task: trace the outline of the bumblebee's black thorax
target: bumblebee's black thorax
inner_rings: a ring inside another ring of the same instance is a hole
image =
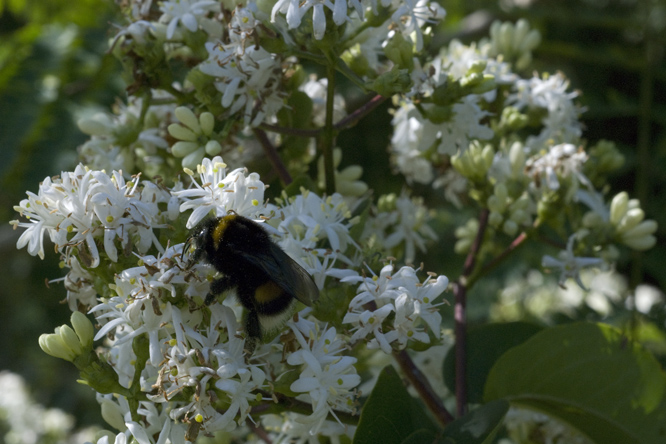
[[[231,215],[213,221],[208,232],[209,240],[205,243],[207,261],[223,274],[236,278],[233,280],[256,280],[265,281],[269,280],[268,275],[257,267],[246,260],[244,252],[248,254],[267,254],[270,248],[270,239],[265,230],[253,222],[247,219]]]

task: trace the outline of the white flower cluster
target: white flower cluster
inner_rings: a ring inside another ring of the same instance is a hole
[[[405,37],[412,38],[418,52],[423,48],[423,26],[442,19],[446,13],[438,3],[425,0],[407,0],[403,1],[391,0],[381,0],[380,6],[376,0],[336,0],[329,2],[318,0],[310,0],[303,2],[292,0],[278,0],[272,8],[271,21],[275,22],[283,16],[289,29],[299,28],[305,15],[312,9],[312,28],[315,39],[320,40],[324,37],[325,32],[332,27],[337,27],[348,23],[357,24],[366,20],[365,11],[369,8],[375,15],[379,14],[378,7],[387,8],[393,12],[388,22],[389,28],[396,27]],[[330,19],[327,19],[325,8],[330,10]],[[331,19],[333,24],[326,21]]]
[[[229,210],[253,219],[279,214],[277,226],[263,225],[277,237],[286,252],[313,272],[321,289],[327,276],[347,277],[355,272],[331,268],[336,263],[352,265],[346,251],[358,248],[349,233],[349,210],[342,196],[336,194],[325,199],[308,192],[286,199],[279,208],[264,203],[265,186],[257,174],[239,168],[228,173],[221,157],[203,160],[196,177],[191,171],[192,187],[185,189],[179,184],[172,190],[139,181],[127,183],[119,172],[108,174],[79,167],[73,172],[63,172],[60,178],[46,178],[38,195],[32,194],[16,209],[31,219],[15,225],[26,229],[18,242],[19,248],[27,245],[30,253],[44,255],[43,236],[48,233],[60,252],[69,257],[70,270],[65,280],[73,310],[86,305],[100,327],[93,340],[104,340],[103,355],[115,374],[120,387],[130,388],[137,384],[148,399],[140,402],[137,411],[125,396],[99,395],[104,418],[122,433],[104,438],[97,442],[124,442],[133,437],[140,442],[183,442],[194,439],[199,430],[232,432],[253,418],[253,406],[273,402],[271,389],[283,373],[299,371],[290,388],[301,401],[312,404],[312,415],[297,417],[303,437],[335,430],[333,437],[346,432],[328,421],[339,412],[354,413],[359,377],[354,366],[356,359],[343,354],[347,349],[347,338],[317,321],[308,309],[289,325],[294,341],[283,353],[284,361],[274,359],[282,345],[277,340],[260,346],[251,357],[247,355],[244,336],[240,335],[242,311],[233,297],[203,309],[202,303],[217,272],[210,265],[199,263],[187,268],[182,259],[183,242],[162,246],[155,231],[183,212],[190,212],[188,228],[209,214],[226,215]],[[98,296],[93,283],[99,282],[98,266],[105,261],[119,261],[118,250],[134,252],[132,257],[117,263],[113,282],[107,282],[108,292]],[[73,362],[82,351],[68,350],[68,360]],[[106,255],[100,255],[96,247],[103,243]],[[81,258],[91,256],[90,263],[81,264]],[[144,254],[152,247],[158,254]],[[86,255],[80,244],[87,245]]]
[[[392,252],[404,250],[405,263],[414,263],[417,249],[422,252],[426,251],[427,242],[437,240],[437,235],[427,223],[431,217],[430,211],[424,204],[422,198],[408,196],[405,192],[398,197],[392,194],[380,197],[377,215],[369,217],[365,225],[362,239],[372,239],[373,243]]]
[[[354,333],[350,341],[366,340],[370,349],[380,349],[385,353],[390,353],[395,349],[405,349],[409,340],[429,344],[430,337],[423,324],[428,327],[429,331],[438,340],[441,334],[441,315],[437,307],[447,302],[435,302],[448,286],[448,279],[444,276],[433,277],[429,276],[421,283],[416,274],[418,269],[406,266],[393,273],[395,267],[391,264],[383,267],[379,276],[342,279],[351,282],[361,280],[357,293],[350,303],[349,310],[342,323],[350,324]],[[393,314],[393,320],[387,319]]]
[[[140,182],[138,175],[127,183],[121,172],[114,171],[109,175],[103,171],[89,170],[79,164],[73,172],[63,172],[60,177],[46,178],[41,184],[37,194],[28,191],[28,199],[22,200],[15,210],[28,219],[28,222],[13,221],[14,226],[25,228],[17,244],[19,249],[27,246],[29,254],[44,257],[43,237],[48,234],[57,251],[69,255],[72,248],[78,248],[81,257],[87,257],[86,267],[96,268],[101,262],[96,240],[101,239],[106,256],[113,262],[118,261],[118,246],[123,251],[134,249],[144,253],[152,246],[162,249],[152,229],[165,226],[168,220],[173,220],[178,214],[178,201],[167,190],[147,181]]]
[[[91,168],[109,171],[132,171],[137,163],[148,176],[155,175],[164,162],[164,155],[168,147],[166,127],[171,121],[176,106],[169,104],[150,105],[146,110],[141,110],[148,102],[142,98],[130,97],[127,104],[117,104],[113,114],[99,112],[79,120],[78,125],[81,131],[92,137],[79,148],[82,163]],[[170,95],[160,91],[154,91],[155,99],[171,99]]]

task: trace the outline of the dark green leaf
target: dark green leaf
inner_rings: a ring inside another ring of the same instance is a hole
[[[360,415],[359,424],[353,440],[354,444],[371,444],[375,443],[390,444],[400,444],[414,433],[423,430],[429,430],[434,433],[435,427],[429,419],[427,414],[415,400],[410,396],[397,373],[390,365],[382,370],[375,387],[364,405]]]
[[[509,349],[524,342],[542,329],[539,325],[525,322],[510,322],[512,323],[491,324],[482,326],[469,331],[467,339],[467,363],[466,368],[467,394],[469,403],[483,403],[483,389],[490,370],[498,359]],[[443,366],[444,379],[448,389],[455,393],[455,347],[451,347],[445,359]]]
[[[507,401],[499,399],[488,403],[475,410],[447,426],[442,437],[438,442],[444,444],[484,444],[492,442],[493,439],[501,425],[510,405]]]
[[[547,329],[537,334],[523,344],[511,349],[500,358],[490,372],[485,389],[485,399],[490,400],[504,398],[516,404],[534,408],[570,423],[597,442],[656,444],[666,442],[666,376],[653,356],[636,344],[630,342],[617,330],[603,324],[579,323]]]

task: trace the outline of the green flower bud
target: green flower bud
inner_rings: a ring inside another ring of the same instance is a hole
[[[376,79],[367,84],[367,88],[374,91],[383,96],[391,96],[397,93],[403,93],[408,92],[412,84],[412,82],[408,70],[395,67],[390,71],[383,74]]]
[[[83,351],[81,344],[78,337],[72,328],[67,325],[62,325],[58,331],[64,343],[74,354],[76,356],[80,355]]]
[[[215,140],[211,140],[206,143],[205,150],[205,152],[210,156],[214,156],[218,154],[222,151],[222,148],[219,142]]]
[[[503,221],[503,217],[501,213],[496,211],[491,210],[489,214],[489,223],[493,226],[497,227]],[[494,197],[496,196],[490,196],[492,197],[490,198]]]
[[[404,38],[401,33],[395,33],[391,39],[388,42],[384,48],[384,52],[387,58],[400,68],[405,68],[411,72],[414,66],[413,61],[414,54],[413,53],[413,45],[411,41]]]
[[[201,127],[201,131],[204,135],[209,136],[212,134],[214,127],[215,119],[212,113],[208,112],[204,112],[200,115],[199,119]]]
[[[380,212],[389,212],[395,210],[396,208],[397,197],[395,193],[391,193],[389,194],[383,195],[379,197],[377,206]]]
[[[193,142],[179,141],[174,144],[171,149],[172,153],[175,157],[184,157],[192,152],[198,148],[199,146],[197,143]]]
[[[184,157],[181,163],[183,167],[194,169],[199,165],[204,157],[205,153],[205,148],[201,147]]]
[[[184,141],[188,141],[193,142],[197,140],[198,136],[190,129],[180,124],[174,123],[168,126],[168,131],[171,136],[177,139]]]
[[[75,359],[76,355],[64,342],[59,333],[59,328],[57,328],[55,334],[40,334],[39,341],[40,348],[46,353],[57,358],[63,359],[71,362]]]
[[[194,133],[201,134],[201,128],[199,122],[199,120],[190,108],[184,106],[180,106],[175,109],[175,115],[181,123],[193,131]],[[181,138],[177,136],[172,133],[169,127],[169,131],[174,137]],[[184,140],[188,139],[181,139]]]
[[[78,311],[74,311],[71,317],[71,322],[74,329],[78,337],[81,344],[84,349],[91,349],[92,347],[94,336],[94,329],[93,325],[87,317],[82,313]]]
[[[644,219],[645,215],[643,210],[639,208],[632,208],[627,211],[624,216],[620,222],[616,227],[616,230],[621,233],[622,233],[635,227]]]
[[[478,94],[478,95],[486,93],[497,88],[497,84],[494,75],[490,74],[483,74],[479,82],[477,82],[469,89],[469,93],[474,94]]]
[[[512,220],[506,220],[503,225],[502,229],[504,233],[510,236],[514,236],[518,231],[518,225]]]
[[[620,192],[612,200],[610,207],[610,223],[615,226],[617,226],[626,213],[628,206],[629,199],[628,197],[628,193],[624,192]]]

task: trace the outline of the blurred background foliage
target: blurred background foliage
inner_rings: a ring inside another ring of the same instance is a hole
[[[88,138],[75,126],[78,117],[96,110],[104,111],[126,95],[119,64],[106,52],[115,33],[113,25],[124,25],[112,0],[0,0],[0,266],[0,333],[5,340],[0,348],[0,370],[7,369],[25,376],[37,401],[49,407],[58,407],[76,416],[79,426],[99,422],[98,407],[87,388],[77,384],[73,366],[44,354],[37,345],[37,337],[68,321],[70,311],[61,302],[66,295],[61,283],[46,285],[44,281],[63,277],[53,253],[44,262],[16,249],[17,235],[6,222],[17,217],[12,207],[24,198],[26,190],[35,191],[43,178],[73,168],[77,161],[76,147]],[[542,42],[534,54],[535,68],[542,72],[563,71],[582,94],[578,101],[587,109],[582,118],[586,126],[584,134],[591,146],[601,139],[614,140],[627,160],[624,167],[608,185],[613,194],[624,189],[640,200],[648,218],[659,221],[658,245],[647,253],[626,254],[616,268],[628,278],[630,288],[644,282],[666,289],[666,274],[662,271],[666,258],[664,245],[666,222],[666,120],[666,2],[659,0],[453,0],[440,2],[448,13],[435,43],[439,48],[455,38],[468,43],[486,36],[493,20],[514,21],[525,17],[542,35]],[[344,153],[344,164],[360,164],[365,168],[364,180],[375,190],[399,193],[405,185],[403,177],[385,174],[390,169],[386,149],[390,139],[390,117],[387,104],[338,138],[339,146],[363,146]],[[433,223],[441,239],[422,260],[453,278],[459,274],[463,258],[453,255],[453,229],[465,218],[442,212]],[[516,270],[516,260],[498,270],[469,296],[471,321],[486,321],[507,273],[524,273],[526,269]],[[662,300],[643,321],[655,329],[663,344],[666,311]],[[558,320],[564,322],[580,319],[597,320],[602,316],[592,310],[582,309]],[[432,208],[444,202],[435,190],[417,187],[414,193],[424,195]],[[525,249],[521,252],[533,264],[540,264],[540,255]],[[355,109],[366,98],[356,95],[348,99],[348,109]],[[665,364],[664,351],[656,356]]]

